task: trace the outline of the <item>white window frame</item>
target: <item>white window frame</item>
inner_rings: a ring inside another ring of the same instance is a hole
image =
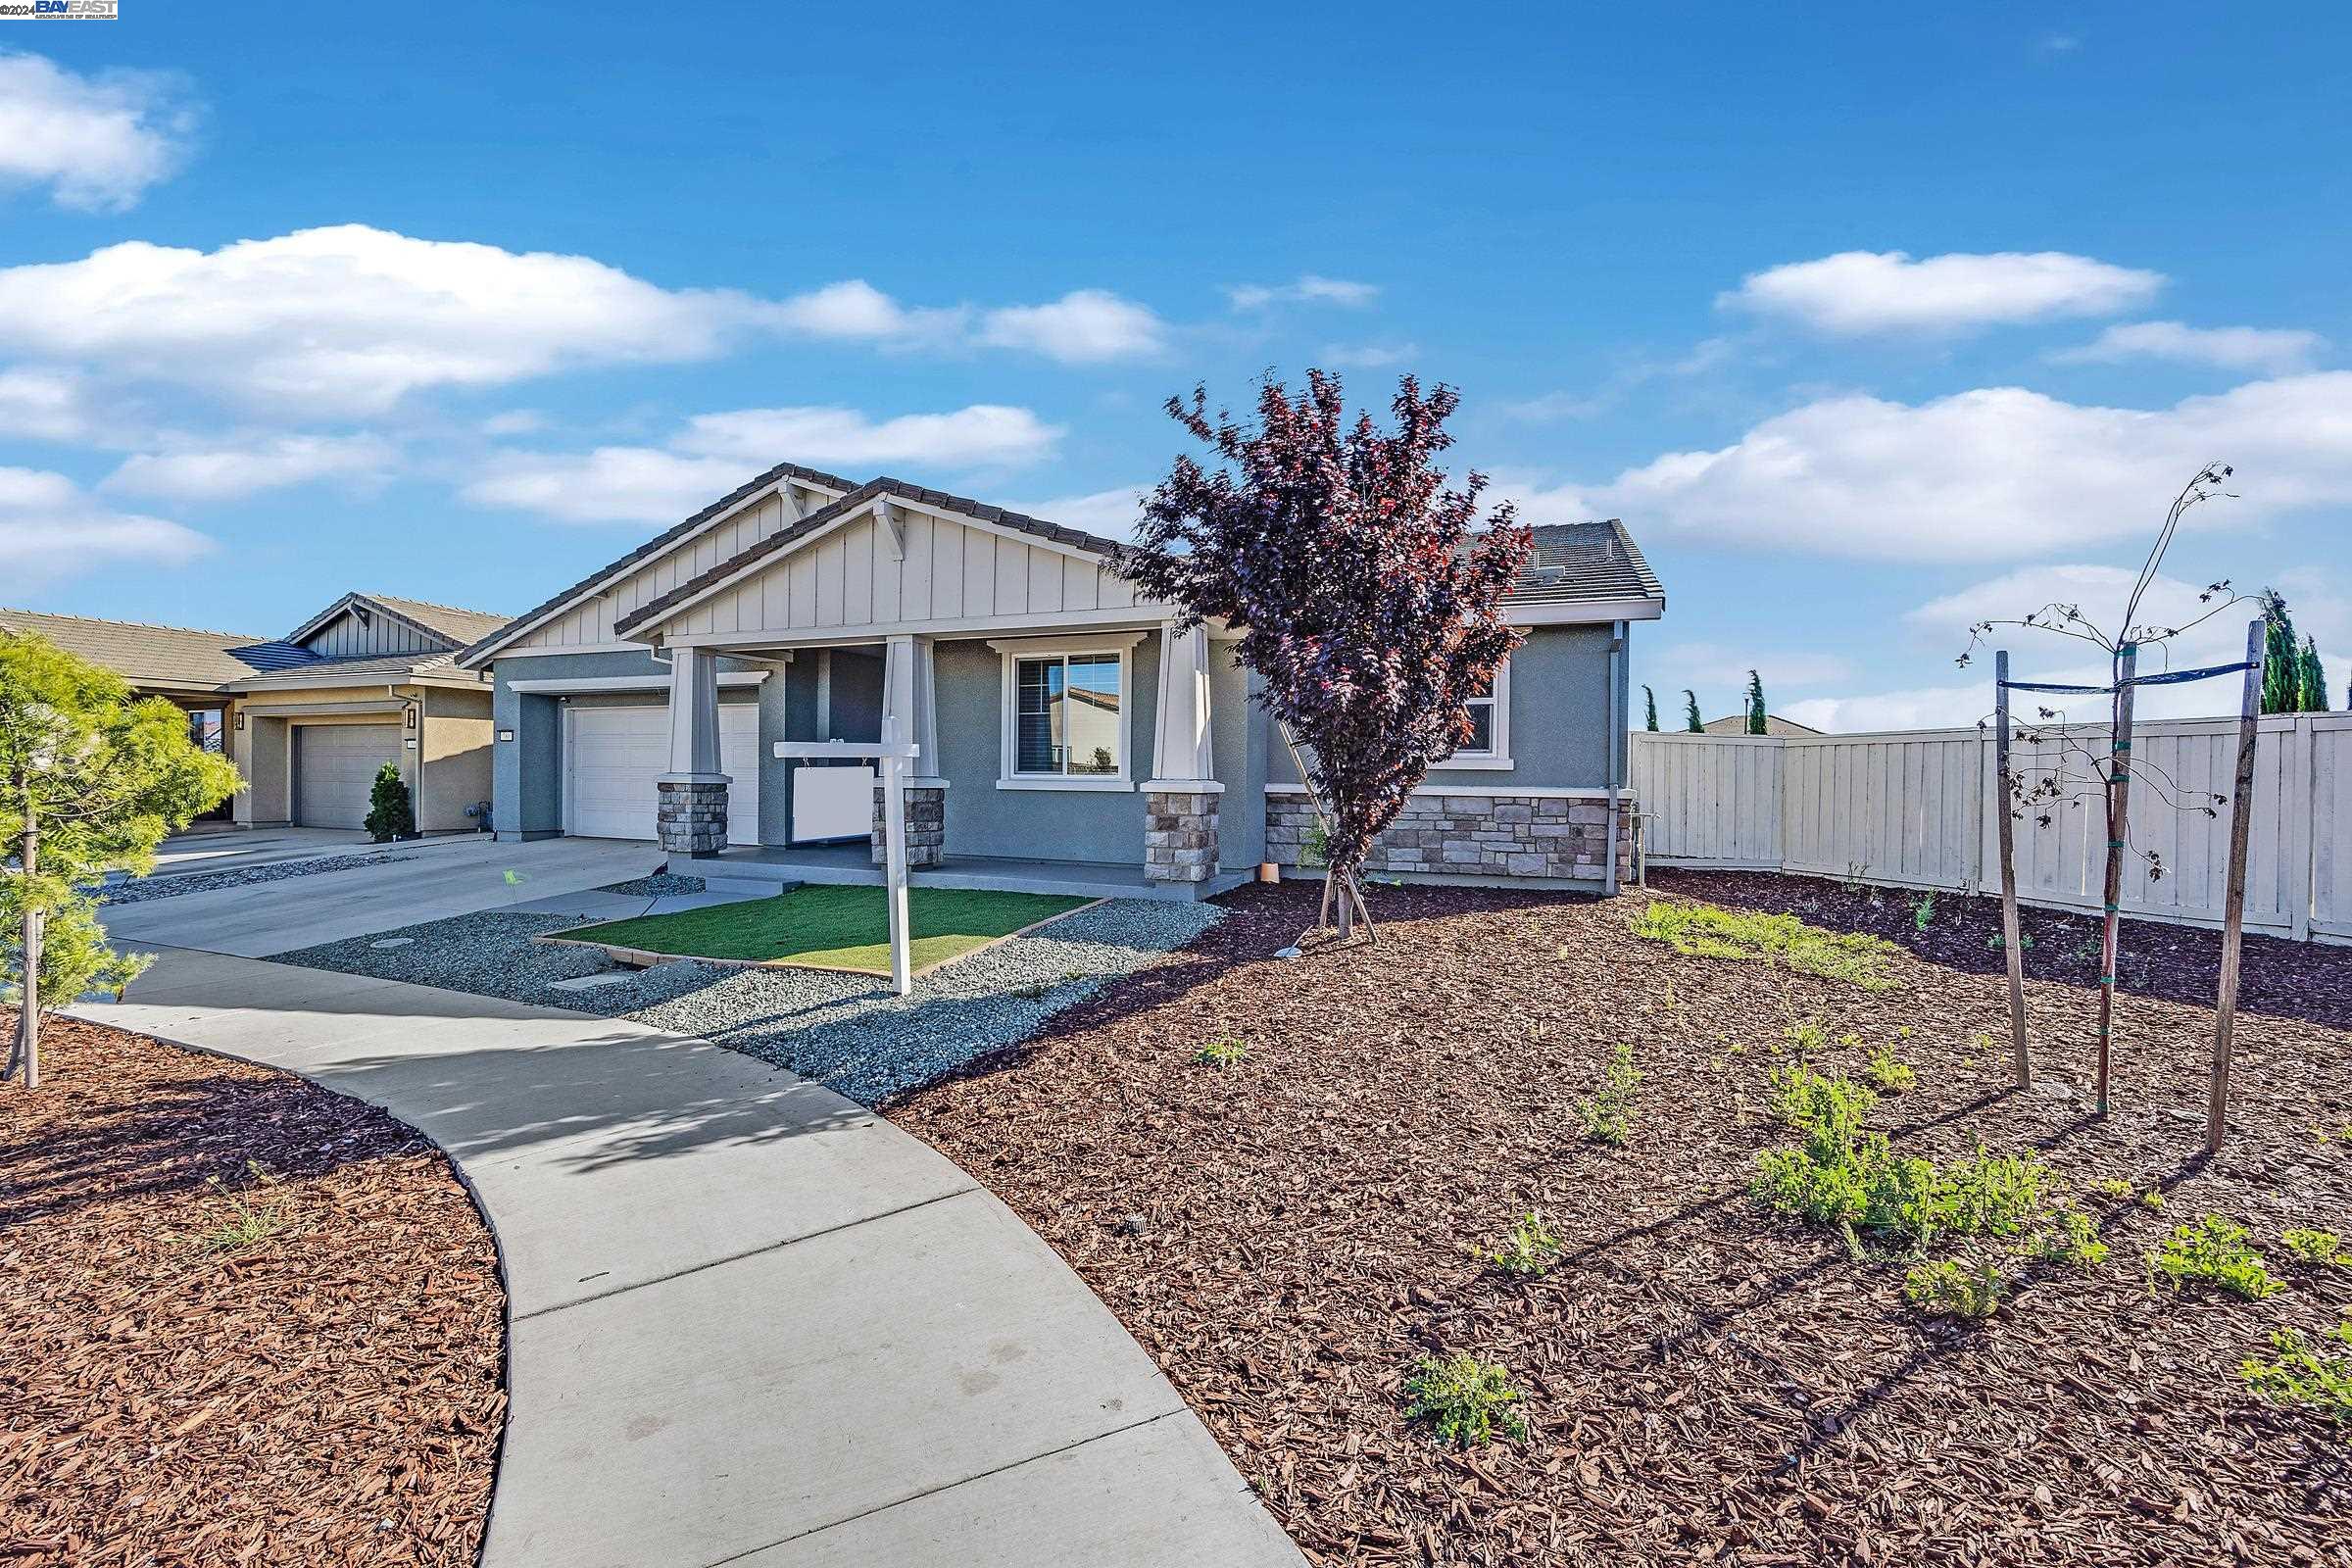
[[[1471,703],[1491,704],[1491,749],[1477,752],[1459,751],[1446,760],[1433,764],[1434,769],[1473,771],[1508,771],[1513,769],[1509,741],[1510,688],[1511,661],[1507,656],[1497,667],[1490,696],[1482,699],[1470,699]]]
[[[1106,635],[991,640],[989,646],[1001,655],[1001,757],[999,790],[1133,792],[1136,708],[1133,652],[1150,633],[1141,631]],[[1105,655],[1117,657],[1123,720],[1116,773],[1086,775],[1024,773],[1017,769],[1018,664],[1021,659]]]

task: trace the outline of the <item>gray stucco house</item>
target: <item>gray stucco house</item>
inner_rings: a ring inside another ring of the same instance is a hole
[[[926,880],[975,885],[1060,880],[1190,898],[1230,887],[1268,860],[1297,866],[1312,813],[1278,732],[1249,699],[1249,681],[1215,628],[1178,634],[1167,607],[1138,600],[1111,540],[888,477],[863,482],[782,464],[470,646],[456,661],[494,681],[494,813],[501,838],[576,835],[659,840],[673,853],[834,882],[870,878],[875,811],[871,763],[825,755],[826,742],[876,742],[888,713],[919,748],[909,782],[910,854]],[[1660,616],[1664,594],[1623,525],[1611,521],[1538,527],[1538,556],[1508,601],[1528,639],[1475,712],[1477,740],[1441,768],[1381,845],[1372,868],[1389,874],[1613,890],[1628,864],[1626,640],[1632,623]]]

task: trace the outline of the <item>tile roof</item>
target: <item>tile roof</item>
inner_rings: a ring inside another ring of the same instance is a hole
[[[359,596],[373,602],[447,638],[460,649],[504,627],[513,618],[501,613],[478,612],[380,594],[365,593]]]
[[[1621,520],[1534,525],[1534,550],[1529,564],[1507,594],[1508,602],[1520,604],[1566,603],[1642,598],[1664,600],[1663,590]]]
[[[455,649],[433,654],[412,653],[342,658],[312,658],[304,662],[273,670],[253,673],[227,684],[224,689],[234,690],[279,684],[289,677],[326,681],[341,678],[368,681],[409,676],[413,673],[452,673],[457,653]]]
[[[208,690],[228,682],[305,664],[315,657],[299,646],[270,637],[0,609],[0,630],[35,635],[74,655],[115,670],[137,685],[183,690]]]
[[[906,500],[1101,555],[1116,563],[1125,547],[1108,539],[989,504],[914,485],[886,475],[866,482],[781,531],[755,544],[631,612],[615,623],[615,632],[623,633],[693,598],[761,559],[784,552],[801,539],[881,495]]]
[[[856,489],[855,480],[790,463],[779,464],[662,533],[470,643],[460,655],[461,662],[476,658],[507,635],[559,609],[618,571],[662,553],[665,548],[760,491],[784,479],[797,478],[826,489],[845,491]]]

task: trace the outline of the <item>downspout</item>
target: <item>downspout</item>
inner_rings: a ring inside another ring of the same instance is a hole
[[[1606,817],[1607,835],[1604,851],[1604,894],[1613,897],[1619,892],[1616,851],[1620,824],[1624,750],[1629,744],[1623,728],[1619,696],[1626,653],[1628,621],[1613,621],[1609,656],[1606,708],[1609,752]]]

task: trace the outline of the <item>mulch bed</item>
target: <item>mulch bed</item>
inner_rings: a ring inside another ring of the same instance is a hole
[[[1682,956],[1626,929],[1642,893],[1609,903],[1431,887],[1378,892],[1379,945],[1270,959],[1313,914],[1312,889],[1246,889],[1193,950],[1063,1014],[1047,1036],[885,1108],[985,1181],[1064,1255],[1155,1357],[1309,1556],[1318,1563],[2176,1564],[2186,1560],[2352,1564],[2352,1442],[2310,1413],[2272,1408],[2242,1389],[2236,1367],[2282,1326],[2314,1334],[2352,1314],[2352,1270],[2300,1266],[2277,1242],[2288,1227],[2352,1228],[2352,953],[2250,939],[2231,1144],[2208,1165],[2199,1151],[2217,939],[2210,933],[2129,926],[2113,1115],[2095,1119],[2084,1098],[2009,1091],[2005,1008],[1994,903],[1945,897],[1923,933],[1905,897],[1788,877],[1658,877],[1660,887],[1894,937],[1893,989],[1876,993],[1749,963]],[[1919,1083],[1874,1115],[1907,1152],[2038,1150],[2099,1222],[2112,1255],[2098,1271],[2021,1265],[2017,1295],[1982,1328],[1925,1319],[1900,1300],[1901,1262],[1852,1258],[1838,1237],[1767,1216],[1746,1194],[1757,1152],[1781,1141],[1764,1081],[1791,1020],[1899,1042]],[[1527,1395],[1530,1440],[1452,1453],[1401,1420],[1400,1383],[1417,1357],[1460,1350],[1504,1363]],[[2150,1294],[2142,1260],[2178,1223],[2211,1211],[2245,1221],[2289,1289],[2262,1303],[2202,1292]],[[2096,966],[2077,954],[2089,923],[2034,913],[2029,999],[2043,1073],[2086,1081]],[[1633,1042],[1644,1077],[1627,1148],[1589,1144],[1574,1110],[1619,1041]],[[1537,1208],[1568,1249],[1552,1273],[1519,1284],[1472,1253]],[[1221,1072],[1194,1060],[1202,1042],[1243,1038],[1248,1059]],[[2094,1194],[2108,1177],[2164,1194],[2162,1210]]]
[[[503,1412],[504,1295],[490,1235],[443,1155],[381,1111],[288,1076],[72,1019],[43,1023],[44,1086],[0,1088],[0,1562],[13,1565],[472,1564],[488,1508]],[[240,1211],[258,1218],[233,1238]]]

